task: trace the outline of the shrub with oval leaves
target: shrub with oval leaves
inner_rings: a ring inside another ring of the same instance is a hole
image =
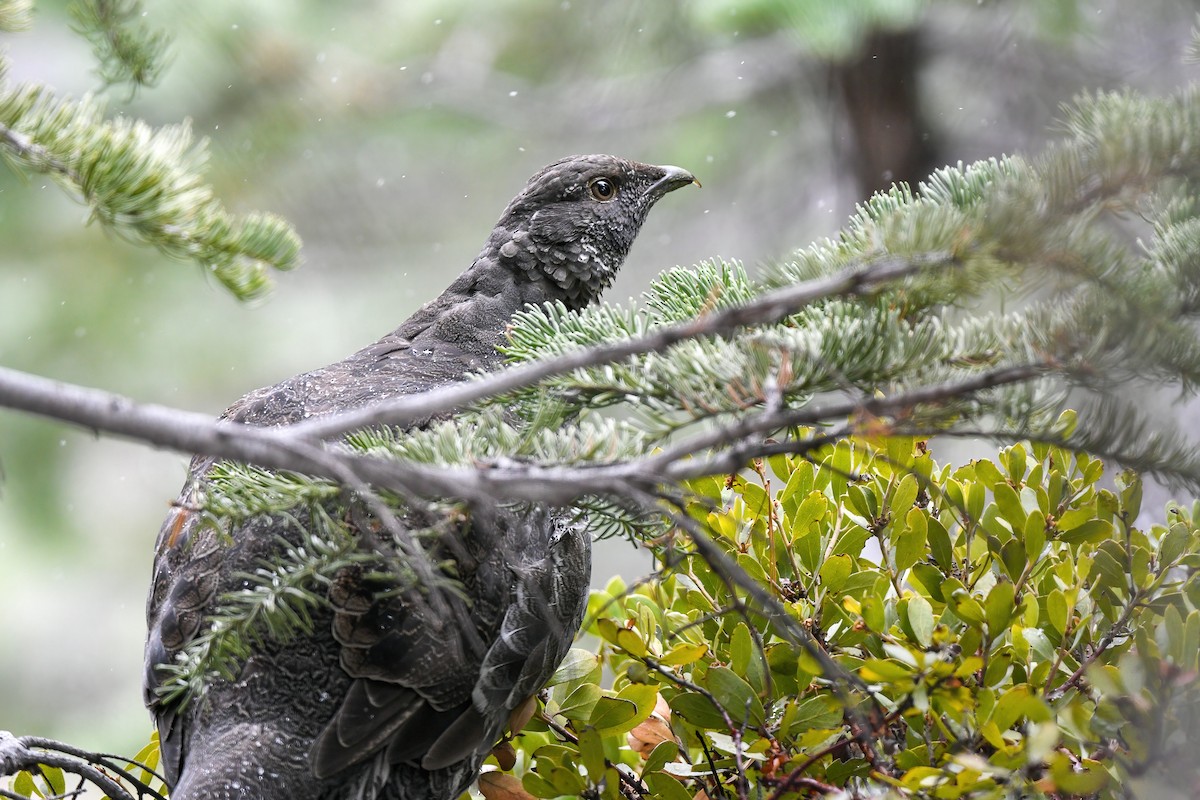
[[[479,785],[487,799],[645,796],[673,800],[726,797],[1099,798],[1190,798],[1200,791],[1200,536],[1196,508],[1168,506],[1165,523],[1139,527],[1141,480],[1129,472],[1106,484],[1101,460],[1041,444],[1018,444],[959,468],[937,464],[925,442],[897,437],[886,441],[844,440],[806,459],[778,456],[741,475],[695,482],[691,515],[709,530],[712,543],[772,595],[866,691],[847,693],[805,649],[795,647],[741,587],[731,584],[681,532],[657,544],[663,570],[631,586],[616,578],[590,599],[584,648],[573,650],[547,693],[544,714],[514,740],[520,785],[487,773]]]

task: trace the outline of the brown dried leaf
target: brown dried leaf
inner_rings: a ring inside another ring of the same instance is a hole
[[[520,779],[512,775],[495,771],[481,773],[478,779],[478,787],[485,800],[538,800],[525,790]]]

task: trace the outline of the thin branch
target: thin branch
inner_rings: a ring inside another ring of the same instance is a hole
[[[661,453],[640,460],[575,466],[528,464],[510,461],[474,468],[448,467],[361,455],[300,434],[301,426],[259,427],[211,419],[204,415],[151,404],[139,404],[115,394],[55,381],[0,367],[0,405],[184,452],[238,460],[268,468],[289,470],[346,482],[352,474],[364,483],[419,497],[460,498],[469,502],[507,500],[566,505],[582,495],[621,495],[634,486],[649,491],[659,484],[736,471],[757,456],[769,453],[808,451],[813,442],[767,443],[750,436],[862,413],[878,417],[901,412],[920,404],[941,402],[1003,385],[1022,382],[1044,374],[1046,365],[1028,364],[992,370],[966,380],[922,387],[884,397],[751,415],[733,425],[697,435]],[[724,445],[726,449],[705,457],[695,457]]]
[[[535,385],[543,380],[579,369],[611,363],[639,354],[664,351],[678,342],[708,336],[726,334],[740,328],[772,324],[821,299],[868,295],[888,284],[924,271],[956,264],[955,257],[943,252],[910,257],[886,256],[844,270],[833,276],[811,280],[766,293],[747,303],[726,308],[689,322],[660,328],[644,336],[575,351],[492,374],[480,380],[455,384],[429,392],[394,399],[355,411],[296,424],[292,429],[301,436],[325,439],[336,438],[354,430],[375,426],[405,427],[416,421],[458,410],[478,401]]]
[[[138,798],[150,798],[164,800],[163,796],[138,779],[131,771],[123,768],[111,760],[116,757],[84,751],[63,743],[36,737],[18,737],[6,731],[0,731],[0,775],[10,775],[42,765],[60,768],[93,784],[114,800],[134,800]],[[132,790],[122,784],[121,779],[134,785]]]
[[[1071,690],[1078,688],[1080,681],[1090,667],[1118,638],[1128,635],[1127,625],[1133,613],[1141,604],[1142,598],[1135,593],[1129,600],[1118,619],[1112,624],[1089,654],[1081,660],[1079,666],[1063,683],[1046,693],[1045,698],[1048,703],[1055,703]]]
[[[82,179],[77,172],[56,158],[44,147],[34,142],[27,136],[6,126],[0,124],[0,141],[15,151],[16,155],[30,167],[39,171],[56,173],[68,179],[76,187],[82,183]]]
[[[617,772],[622,794],[626,797],[635,799],[647,797],[647,789],[637,776],[628,774],[623,768],[624,764],[614,763],[605,756],[605,764]],[[573,731],[559,723],[549,714],[542,711],[539,718],[546,724],[548,728],[563,740],[578,745],[579,737]]]
[[[453,490],[460,470],[417,467],[399,461],[362,456],[333,449],[326,444],[299,435],[285,427],[267,428],[213,419],[207,415],[153,404],[140,404],[117,394],[60,382],[0,367],[0,405],[84,427],[90,430],[128,438],[188,454],[199,454],[232,459],[269,468],[290,470],[343,481],[343,466],[371,484],[423,496],[459,497],[469,500],[485,500],[489,496],[466,486]],[[331,458],[342,466],[332,469]]]

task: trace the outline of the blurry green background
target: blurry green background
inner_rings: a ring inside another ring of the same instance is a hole
[[[1042,148],[1059,105],[1084,89],[1124,86],[1160,93],[1194,79],[1197,70],[1182,61],[1197,7],[1181,0],[1072,1],[764,0],[535,0],[344,2],[170,2],[147,2],[148,21],[173,35],[173,62],[160,85],[131,99],[123,88],[111,93],[109,110],[161,124],[191,118],[195,132],[211,141],[209,176],[232,210],[272,210],[292,220],[305,242],[305,266],[278,279],[276,292],[258,306],[241,305],[190,264],[172,263],[86,225],[87,211],[38,175],[25,181],[0,167],[0,364],[136,398],[216,414],[244,392],[342,357],[395,326],[469,264],[505,204],[539,166],[570,153],[603,152],[691,169],[705,187],[674,194],[654,210],[609,300],[635,296],[659,270],[718,255],[756,265],[837,230],[856,201],[893,180],[917,181],[938,165]],[[0,410],[0,728],[66,739],[88,748],[133,753],[150,732],[139,698],[144,596],[157,526],[183,480],[187,459]],[[38,81],[75,96],[97,87],[86,45],[70,33],[63,3],[41,2],[32,32],[0,35],[15,81]],[[648,561],[623,543],[602,548],[595,575],[642,575]]]

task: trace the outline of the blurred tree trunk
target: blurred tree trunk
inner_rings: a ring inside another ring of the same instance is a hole
[[[920,31],[914,28],[900,31],[875,30],[865,38],[860,53],[854,58],[834,64],[830,67],[832,89],[843,105],[851,134],[844,156],[853,172],[863,198],[898,181],[916,183],[946,161],[938,152],[938,143],[920,108],[918,78],[924,55]]]

